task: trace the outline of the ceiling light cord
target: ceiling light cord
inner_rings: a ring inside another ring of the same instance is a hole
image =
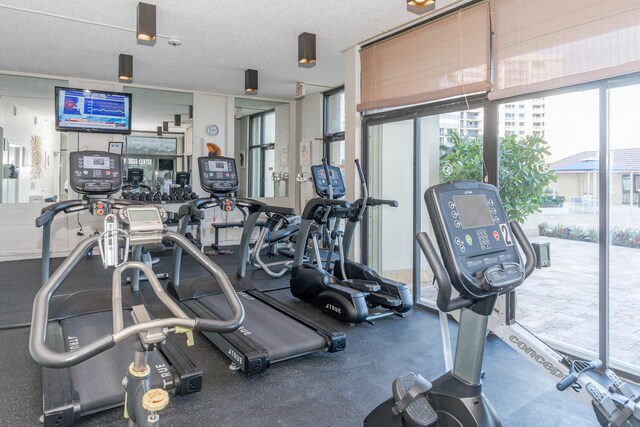
[[[95,21],[91,21],[77,18],[69,17],[57,14],[29,9],[11,6],[0,4],[0,8],[8,9],[23,12],[46,16],[70,21],[78,22],[86,24],[109,28],[132,33],[136,34],[136,29],[127,28],[115,25],[108,24]],[[171,37],[166,35],[156,34],[156,38],[168,39]]]

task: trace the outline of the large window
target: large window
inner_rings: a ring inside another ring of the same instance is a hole
[[[518,292],[516,316],[519,322],[544,339],[562,343],[576,351],[589,353],[592,357],[598,354],[598,327],[599,251],[597,240],[599,218],[598,161],[599,133],[598,129],[599,93],[597,89],[523,100],[498,106],[500,146],[500,188],[505,203],[517,210],[510,216],[522,222],[530,241],[536,245],[549,245],[552,258],[550,267],[536,270]],[[513,111],[513,107],[525,114],[522,136],[509,133],[507,111]],[[552,181],[545,185],[545,175]],[[513,217],[523,213],[522,218]]]
[[[274,197],[274,186],[267,184],[272,182],[272,176],[275,169],[275,153],[276,143],[275,110],[254,115],[249,118],[249,184],[248,193],[249,197]]]
[[[510,217],[521,222],[530,240],[544,252],[550,248],[550,265],[537,269],[517,293],[515,319],[560,350],[576,356],[602,360],[606,365],[640,375],[640,348],[637,288],[636,260],[640,258],[640,203],[640,145],[635,137],[635,122],[640,113],[640,76],[578,86],[574,88],[493,102],[479,99],[486,107],[454,110],[452,102],[443,102],[442,107],[418,106],[364,116],[365,151],[372,190],[380,193],[379,197],[399,199],[400,209],[369,213],[365,250],[372,267],[384,275],[412,283],[416,300],[432,307],[435,294],[431,286],[431,274],[422,256],[417,256],[413,240],[416,231],[430,231],[422,197],[426,188],[443,180],[461,178],[497,182]]]
[[[345,156],[345,95],[344,88],[340,88],[325,93],[324,98],[324,123],[323,136],[325,157],[334,165],[339,167],[344,174]]]

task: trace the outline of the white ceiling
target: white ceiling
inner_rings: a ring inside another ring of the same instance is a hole
[[[136,0],[57,0],[0,0],[0,70],[24,72],[110,81],[117,81],[118,54],[123,53],[134,55],[134,84],[240,95],[244,94],[244,69],[251,68],[259,70],[259,96],[285,100],[293,98],[296,80],[323,87],[307,86],[307,94],[343,84],[344,77],[342,52],[369,38],[415,20],[418,16],[407,11],[403,0],[191,0],[182,2],[166,0],[146,0],[157,5],[157,33],[161,36],[178,36],[183,46],[172,47],[160,36],[153,47],[137,44],[134,33],[136,22]],[[308,69],[297,67],[297,35],[303,32],[317,33],[317,66]],[[61,18],[64,17],[94,22],[122,28],[112,28]],[[10,8],[26,9],[61,16],[57,17],[16,10]],[[438,8],[455,3],[460,0],[439,0]]]

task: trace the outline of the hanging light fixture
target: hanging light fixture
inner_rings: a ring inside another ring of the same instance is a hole
[[[162,136],[163,132],[163,128],[162,126],[158,126],[157,129],[157,136]]]
[[[156,38],[156,5],[140,2],[139,1],[137,8],[137,17],[136,36],[139,41],[144,42],[154,42]]]
[[[258,70],[248,69],[245,72],[245,93],[252,95],[258,94]]]
[[[133,55],[121,54],[119,55],[118,78],[120,82],[132,82],[133,78]]]
[[[167,121],[163,121],[163,123],[162,128],[163,132],[168,132],[169,130],[169,122]]]
[[[316,66],[316,34],[304,32],[298,36],[298,63],[300,67],[310,68]]]
[[[423,14],[434,10],[435,8],[436,0],[407,0],[407,10],[414,13],[419,14]]]
[[[179,114],[175,114],[174,117],[174,124],[176,127],[180,127],[181,125],[181,115]]]

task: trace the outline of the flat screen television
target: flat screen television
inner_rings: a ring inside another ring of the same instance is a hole
[[[61,131],[106,133],[131,134],[131,94],[94,90],[59,87],[55,87],[55,104],[56,130]]]

